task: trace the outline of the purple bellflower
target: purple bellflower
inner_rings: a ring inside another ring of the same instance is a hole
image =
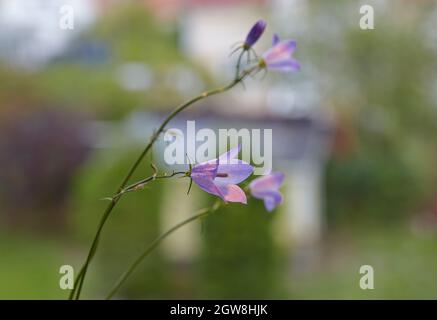
[[[249,186],[252,196],[256,198],[264,201],[265,208],[270,212],[277,206],[282,203],[282,196],[279,189],[283,183],[284,179],[284,174],[280,172],[276,172],[268,175],[263,176],[252,181]]]
[[[191,171],[190,176],[195,183],[203,190],[211,194],[218,196],[227,202],[237,202],[245,204],[247,203],[247,198],[245,193],[237,184],[248,178],[253,173],[253,167],[245,162],[236,158],[241,148],[240,146],[239,146],[230,150],[216,159],[208,161],[195,165]]]
[[[260,63],[260,67],[265,68],[269,70],[281,72],[291,72],[300,70],[300,66],[299,62],[292,57],[292,55],[296,48],[296,41],[290,40],[280,41],[279,37],[275,34],[272,41],[272,47],[263,54]]]
[[[259,39],[263,33],[265,29],[267,24],[264,20],[258,20],[253,26],[250,30],[243,45],[243,49],[245,50],[249,50]]]

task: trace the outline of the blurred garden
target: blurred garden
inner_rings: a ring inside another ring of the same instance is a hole
[[[226,84],[228,73],[215,74],[202,60],[190,55],[189,31],[198,15],[217,19],[217,13],[246,12],[254,21],[260,17],[298,43],[296,54],[303,71],[290,76],[268,74],[260,80],[262,86],[301,91],[293,96],[294,106],[276,111],[265,107],[264,112],[291,119],[305,115],[329,118],[330,128],[326,156],[321,162],[320,207],[320,237],[308,247],[297,246],[286,228],[289,206],[286,201],[272,213],[266,212],[261,201],[252,201],[246,206],[229,203],[215,213],[175,235],[150,255],[115,296],[121,299],[437,299],[437,219],[437,75],[437,5],[432,1],[369,1],[375,9],[375,30],[360,30],[358,2],[342,1],[210,1],[191,1],[176,7],[169,5],[180,1],[95,1],[96,20],[69,39],[65,48],[43,62],[24,65],[10,53],[21,33],[0,35],[0,299],[66,299],[69,291],[59,288],[59,266],[69,264],[79,271],[107,202],[103,198],[111,196],[148,137],[132,139],[132,120],[141,112],[168,113],[177,105],[203,90]],[[215,201],[214,197],[193,187],[186,205],[186,181],[156,181],[155,186],[124,196],[101,235],[99,251],[90,267],[82,298],[103,298],[131,261],[158,235],[181,220],[178,210],[187,214]],[[375,271],[375,290],[362,290],[359,286],[361,265],[372,265]],[[192,108],[215,108],[235,102],[225,95]],[[150,166],[142,165],[135,176],[135,181],[152,173]],[[236,88],[245,95],[250,95],[259,88],[249,83],[247,88]],[[246,15],[242,21],[242,31],[250,27]],[[285,183],[284,194],[292,194],[294,189]],[[268,105],[266,97],[256,100],[261,105]],[[7,8],[6,0],[0,1],[0,10]],[[220,40],[210,33],[210,43]],[[231,39],[246,35],[230,34]],[[219,24],[207,30],[220,30]],[[37,46],[31,50],[47,50]]]

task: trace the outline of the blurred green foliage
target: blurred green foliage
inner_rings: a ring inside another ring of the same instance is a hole
[[[68,244],[59,234],[52,235],[31,233],[27,230],[10,229],[2,227],[0,231],[0,250],[2,257],[2,263],[0,263],[0,299],[62,299],[66,298],[67,294],[59,288],[59,266],[69,263]]]
[[[345,158],[335,159],[329,162],[327,173],[327,202],[328,224],[332,226],[341,223],[364,225],[398,224],[404,223],[418,205],[422,190],[412,168],[395,155],[387,153],[383,155],[364,153],[366,154],[354,154]]]
[[[91,297],[101,298],[102,294],[109,293],[110,289],[121,274],[144,249],[155,238],[160,234],[159,220],[163,189],[162,182],[156,181],[153,186],[143,191],[127,194],[120,202],[105,227],[101,241],[99,252],[90,270],[86,286]],[[109,154],[101,154],[85,168],[79,177],[75,195],[77,199],[72,224],[74,228],[74,243],[81,243],[82,254],[77,263],[77,269],[81,265],[95,232],[107,202],[104,198],[113,195],[115,189],[123,178],[136,155],[131,153],[111,157]],[[169,288],[166,278],[166,265],[158,248],[141,266],[127,283],[121,289],[119,293],[122,297],[149,298],[163,298],[167,296]],[[146,176],[151,174],[151,170],[144,165],[138,172],[138,176]]]
[[[387,222],[394,223],[403,222],[417,211],[421,204],[433,195],[437,180],[437,173],[434,169],[437,158],[434,141],[437,136],[437,111],[431,83],[435,83],[436,65],[435,53],[425,37],[425,25],[431,11],[429,6],[409,4],[404,7],[395,3],[385,8],[375,7],[375,30],[362,30],[357,27],[358,16],[352,21],[349,14],[357,5],[350,3],[335,4],[319,1],[312,4],[313,12],[325,16],[335,15],[338,28],[329,38],[316,37],[309,42],[309,55],[321,73],[327,77],[322,84],[326,91],[328,104],[335,108],[338,118],[337,126],[346,130],[350,144],[347,151],[337,155],[338,150],[333,150],[334,156],[329,162],[327,176],[327,220],[331,225],[340,222],[370,223]],[[326,56],[331,54],[336,59],[331,59]],[[397,13],[389,16],[389,10]]]
[[[50,105],[70,108],[82,111],[99,118],[116,119],[128,114],[135,108],[151,108],[170,107],[180,102],[184,97],[168,80],[177,67],[182,64],[193,71],[201,78],[206,79],[204,71],[184,57],[177,48],[178,42],[176,29],[168,26],[164,29],[142,5],[124,4],[101,18],[93,28],[73,41],[72,49],[91,43],[103,44],[108,56],[101,58],[105,61],[89,63],[80,61],[80,57],[61,57],[47,66],[35,72],[29,72],[0,65],[0,81],[3,87],[0,93],[0,100],[3,106],[22,107],[26,109]],[[150,88],[140,91],[128,91],[122,88],[117,79],[120,68],[124,63],[142,63],[151,73],[153,80]]]
[[[163,67],[176,61],[182,61],[182,56],[179,50],[177,35],[177,30],[174,25],[167,23],[164,29],[164,25],[158,25],[154,18],[143,6],[131,4],[120,6],[116,10],[112,10],[102,19],[98,23],[89,34],[89,36],[99,39],[110,45],[112,55],[116,61],[143,61],[155,66]]]
[[[436,299],[436,282],[432,281],[437,265],[435,252],[436,234],[416,234],[398,225],[385,225],[375,226],[371,228],[365,228],[358,226],[333,230],[323,246],[325,253],[323,259],[315,270],[301,274],[290,283],[291,292],[290,299]],[[362,290],[358,284],[362,275],[359,271],[362,265],[371,265],[374,269],[374,290]]]
[[[200,290],[199,297],[210,299],[257,299],[280,298],[283,289],[281,285],[281,277],[282,271],[280,261],[282,255],[280,250],[274,242],[272,234],[273,230],[272,223],[276,215],[275,213],[268,213],[263,206],[263,202],[251,198],[247,206],[236,204],[229,204],[216,213],[206,218],[203,227],[203,249],[200,264],[201,275],[199,284]]]

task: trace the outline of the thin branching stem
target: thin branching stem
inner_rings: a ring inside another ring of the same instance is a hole
[[[205,92],[182,104],[173,110],[162,123],[152,136],[150,140],[125,176],[115,194],[121,193],[124,189],[142,161],[150,151],[160,135],[165,129],[167,125],[175,116],[196,102],[206,98],[210,96],[225,92],[231,89],[255,71],[257,67],[253,67],[238,73],[234,79],[226,86]],[[76,278],[73,290],[70,292],[69,299],[79,299],[88,268],[94,256],[98,246],[101,233],[106,222],[112,211],[122,197],[123,193],[119,197],[112,198],[112,199],[106,208],[99,223],[96,233],[94,237],[86,259],[81,269]]]
[[[120,277],[107,296],[106,299],[111,299],[127,279],[135,270],[148,255],[165,239],[179,229],[184,226],[192,222],[205,217],[210,214],[216,211],[220,207],[220,203],[218,200],[213,206],[199,210],[198,212],[189,218],[179,223],[155,239],[135,260],[127,270]]]
[[[139,190],[143,188],[149,183],[156,180],[172,178],[178,175],[182,175],[182,177],[187,176],[187,172],[181,171],[179,172],[173,172],[170,174],[165,174],[160,176],[156,175],[153,175],[143,179],[130,185],[126,187],[120,192],[116,194],[111,198],[109,199],[113,199],[121,196],[125,194],[126,193],[135,191]]]

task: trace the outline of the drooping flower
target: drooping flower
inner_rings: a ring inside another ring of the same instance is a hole
[[[267,24],[264,20],[258,20],[253,26],[250,30],[243,45],[243,49],[245,50],[249,50],[259,39],[263,33],[265,29]]]
[[[291,72],[300,70],[300,65],[298,61],[292,57],[292,55],[296,48],[296,41],[290,40],[280,41],[278,36],[276,34],[273,39],[273,46],[263,54],[259,64],[261,68],[266,68],[270,70],[281,72]]]
[[[246,194],[244,192],[237,184],[248,178],[253,173],[253,167],[242,160],[235,159],[239,152],[241,147],[239,146],[230,150],[216,159],[201,163],[194,166],[191,171],[190,176],[195,183],[203,190],[211,194],[218,196],[228,202],[238,202],[246,204],[247,200]]]
[[[283,173],[279,172],[275,172],[268,175],[263,176],[252,181],[249,186],[252,196],[256,198],[264,201],[265,208],[270,212],[277,206],[282,203],[282,196],[279,189],[283,183],[285,177]]]

